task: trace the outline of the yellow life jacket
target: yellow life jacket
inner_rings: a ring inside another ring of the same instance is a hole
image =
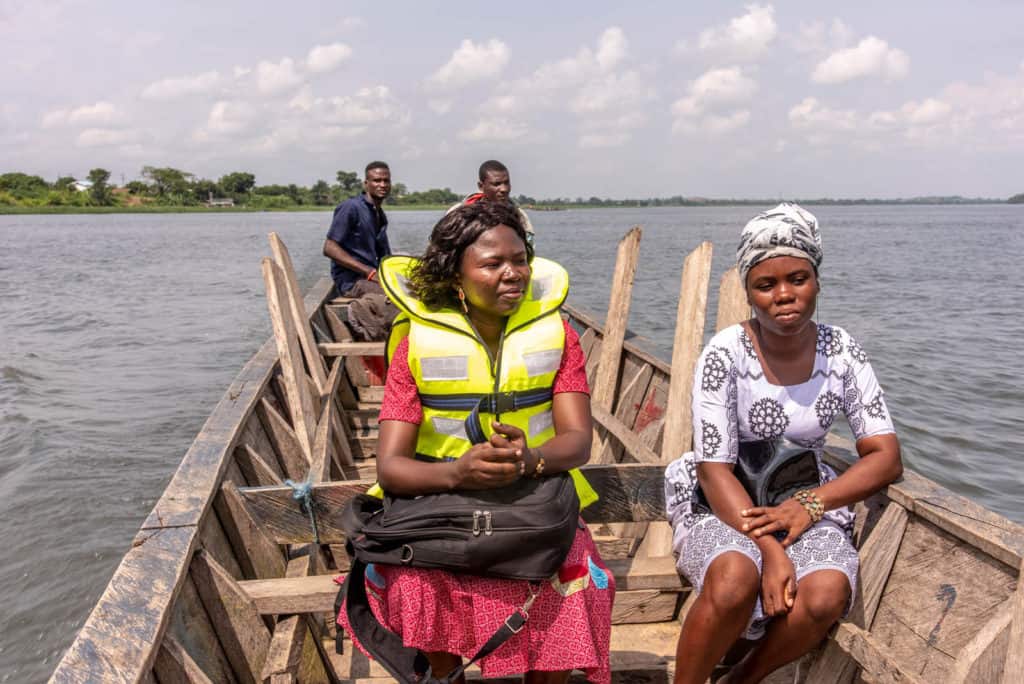
[[[555,436],[552,413],[552,386],[561,363],[566,333],[558,310],[568,294],[568,273],[559,265],[543,258],[533,258],[530,284],[519,307],[508,319],[496,359],[492,360],[489,352],[463,312],[447,307],[432,311],[412,294],[407,277],[416,260],[410,257],[388,256],[382,261],[378,274],[384,291],[400,310],[387,344],[388,361],[404,336],[409,340],[408,363],[418,388],[424,416],[417,436],[416,455],[449,461],[458,458],[474,444],[484,442],[493,434],[492,419],[522,428],[529,447],[538,447]],[[571,471],[582,508],[597,500],[597,495],[577,468]]]

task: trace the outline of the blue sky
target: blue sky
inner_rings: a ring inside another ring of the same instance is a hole
[[[144,164],[169,165],[212,179],[232,170],[252,170],[260,183],[332,181],[338,169],[360,170],[371,158],[389,161],[395,179],[414,189],[445,186],[469,192],[480,160],[497,157],[512,167],[513,191],[536,196],[888,197],[939,194],[1004,197],[1024,190],[1020,170],[1024,149],[1024,3],[834,2],[717,3],[525,2],[499,4],[438,2],[130,3],[0,1],[0,170],[81,177],[96,165],[132,180]]]

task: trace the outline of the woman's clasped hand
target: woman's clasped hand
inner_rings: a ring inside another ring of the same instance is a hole
[[[474,445],[455,462],[460,489],[488,489],[506,486],[525,474],[527,449],[525,445],[525,436],[522,430],[515,426],[502,424],[495,421],[491,423],[495,431],[487,442]]]

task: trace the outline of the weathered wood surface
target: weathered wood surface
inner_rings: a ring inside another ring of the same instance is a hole
[[[165,631],[165,637],[173,637],[189,654],[200,668],[215,682],[226,682],[232,684],[237,681],[200,598],[193,579],[190,574],[184,578],[178,597],[173,603],[171,621]]]
[[[622,359],[622,348],[627,328],[634,278],[637,266],[642,230],[636,225],[619,241],[603,339],[594,382],[591,388],[591,405],[607,412],[613,411]],[[595,427],[593,440],[594,444],[592,462],[610,462],[610,454],[605,457],[602,431]]]
[[[720,282],[717,311],[715,322],[715,328],[717,332],[737,323],[750,319],[750,306],[747,300],[745,291],[736,267],[732,267],[723,274]]]
[[[649,364],[654,368],[663,372],[667,377],[671,372],[671,365],[654,352],[655,345],[645,337],[637,335],[627,330],[623,348],[626,352]],[[565,304],[562,308],[563,313],[576,322],[583,328],[584,332],[581,336],[581,345],[583,345],[588,330],[601,331],[602,323],[595,314],[572,304]],[[585,345],[584,352],[588,353]]]
[[[672,379],[670,384],[663,446],[661,451],[662,461],[668,463],[677,458],[690,448],[693,432],[691,421],[692,387],[694,371],[702,347],[707,305],[708,284],[713,250],[710,242],[704,242],[685,258],[681,279],[672,360]]]
[[[207,613],[236,675],[241,682],[252,683],[261,681],[261,673],[270,642],[270,634],[254,606],[231,575],[205,552],[199,551],[193,558],[190,570]]]
[[[1006,656],[1002,680],[1002,684],[1015,684],[1024,681],[1024,561],[1018,568],[1017,586],[1012,599],[1011,625],[1009,639],[1009,646]]]
[[[211,680],[184,648],[173,636],[167,635],[162,641],[157,656],[154,669],[160,684],[214,684]]]
[[[313,394],[309,388],[297,331],[298,325],[292,314],[282,271],[270,258],[264,258],[261,262],[269,312],[277,348],[292,426],[307,459],[311,459],[313,435],[316,424],[316,408],[313,403]]]
[[[1005,676],[1010,670],[1003,670],[1009,654],[1008,649],[1011,642],[1010,632],[1012,617],[1012,598],[1002,605],[996,615],[980,628],[978,632],[961,651],[951,669],[945,684],[970,684],[974,682],[998,682],[1002,673],[1005,681],[1010,681],[1017,683],[1024,681],[1024,672],[1016,673],[1021,676],[1006,680]]]
[[[934,524],[940,528],[1015,569],[1024,559],[1024,526],[1009,520],[971,501],[912,471],[906,470],[901,481],[888,486],[884,493],[888,498],[900,504],[910,512]],[[826,461],[838,469],[843,470],[858,459],[850,441],[834,435],[829,435],[825,456]]]
[[[902,663],[899,654],[895,653],[880,640],[869,633],[849,623],[841,623],[834,637],[835,643],[857,661],[871,681],[883,684],[924,684],[938,680],[927,678],[920,678]]]
[[[663,466],[642,464],[584,466],[583,471],[588,480],[601,495],[600,499],[581,513],[587,523],[628,522],[664,520]],[[279,486],[238,488],[238,492],[247,512],[261,532],[277,544],[313,542],[313,535],[309,517],[292,497],[292,488]],[[314,484],[312,490],[317,523],[321,544],[343,543],[344,532],[341,526],[341,512],[354,495],[365,492],[373,483],[373,479]]]
[[[234,548],[244,577],[278,577],[284,574],[286,564],[280,548],[270,540],[249,513],[235,483],[228,479],[224,484],[215,504],[217,512],[226,533]]]
[[[110,582],[73,643],[60,662],[50,682],[136,682],[150,671],[170,615],[170,606],[180,590],[197,535],[196,526],[143,531],[137,536],[133,546],[124,557]]]
[[[327,374],[323,358],[318,352],[310,323],[310,319],[303,310],[302,298],[293,263],[288,249],[275,231],[268,234],[268,239],[274,259],[284,277],[285,291],[293,319],[296,323],[298,337],[302,347],[303,356],[311,377],[321,394],[325,391]]]
[[[384,356],[386,347],[385,342],[336,342],[334,343],[321,343],[318,346],[322,354],[329,357],[338,356]]]
[[[294,480],[303,480],[309,468],[309,461],[294,430],[269,397],[264,396],[260,399],[256,407],[256,412],[279,459],[280,465],[285,476]]]
[[[870,629],[902,540],[908,520],[908,515],[905,509],[897,504],[890,504],[876,527],[861,549],[860,586],[850,617],[852,624],[865,629]],[[835,641],[830,640],[809,666],[807,681],[824,684],[846,684],[853,681],[856,673],[856,665]]]
[[[640,403],[648,388],[653,371],[650,365],[641,361],[632,355],[628,354],[624,358],[623,371],[623,388],[616,402],[614,416],[633,433],[633,426],[640,407]],[[631,462],[637,460],[626,455],[624,445],[618,440],[606,440],[601,462],[611,463],[620,461]]]
[[[608,432],[610,438],[619,442],[624,449],[625,453],[632,457],[631,460],[639,463],[660,464],[660,457],[644,443],[640,439],[635,433],[617,418],[599,406],[591,406],[593,420]]]
[[[312,613],[330,611],[340,586],[335,582],[336,574],[261,580],[240,581],[240,586],[261,614]],[[659,558],[645,558],[605,559],[606,566],[615,578],[617,591],[653,591],[682,592],[684,588],[675,567],[675,562],[671,555]]]

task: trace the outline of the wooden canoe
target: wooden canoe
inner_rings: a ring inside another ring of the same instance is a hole
[[[241,370],[210,416],[128,550],[96,606],[53,674],[52,682],[385,682],[385,672],[347,643],[342,656],[334,653],[332,606],[336,589],[334,578],[347,567],[338,515],[346,500],[372,483],[381,385],[378,358],[384,345],[352,342],[344,321],[346,302],[331,299],[331,283],[325,278],[300,300],[286,248],[272,235],[273,257],[262,264],[275,333]],[[902,480],[858,506],[857,542],[862,555],[861,586],[852,613],[817,651],[772,676],[769,681],[852,682],[1024,682],[1024,589],[1019,581],[1024,548],[1024,528],[909,471]],[[619,588],[613,613],[612,666],[616,681],[671,681],[675,643],[691,594],[675,570],[664,511],[663,468],[690,444],[689,393],[694,364],[703,339],[711,254],[711,244],[700,245],[684,262],[673,362],[667,363],[625,330],[640,234],[636,228],[622,240],[606,323],[569,305],[564,312],[582,336],[597,428],[587,476],[602,497],[585,515]],[[722,278],[716,322],[719,329],[748,314],[734,270]],[[849,444],[833,439],[827,449],[828,461],[841,470],[856,457]],[[312,480],[312,517],[283,481]]]

